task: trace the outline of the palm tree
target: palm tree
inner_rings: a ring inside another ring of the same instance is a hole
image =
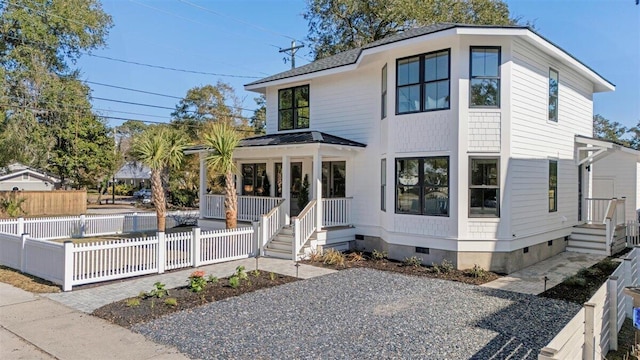
[[[204,145],[213,151],[206,158],[207,164],[213,171],[224,174],[225,178],[225,198],[224,202],[226,227],[229,229],[237,227],[237,197],[234,179],[233,175],[236,171],[236,167],[233,161],[233,152],[238,145],[240,140],[240,136],[232,126],[222,123],[216,123],[206,128],[202,134]]]
[[[166,213],[166,201],[163,183],[163,174],[170,168],[178,168],[184,157],[183,151],[187,144],[187,138],[165,126],[154,126],[147,129],[136,137],[133,142],[132,148],[132,152],[135,158],[143,164],[149,167],[151,171],[151,186],[153,202],[157,216],[158,231],[164,232],[166,227],[165,223]]]

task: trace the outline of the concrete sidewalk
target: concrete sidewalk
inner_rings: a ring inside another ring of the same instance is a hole
[[[560,283],[566,278],[577,273],[580,269],[590,267],[607,257],[603,255],[586,254],[573,252],[563,252],[559,254],[521,270],[482,285],[485,287],[535,295],[542,293],[545,288],[545,276],[548,278],[546,288],[548,289]]]
[[[90,359],[94,360],[109,359],[188,359],[174,348],[154,343],[141,335],[87,314],[104,305],[138,295],[142,291],[150,291],[156,281],[164,283],[168,289],[186,285],[188,276],[196,269],[190,268],[183,270],[119,281],[104,285],[98,285],[68,292],[36,295],[0,282],[0,359]],[[270,272],[303,278],[309,278],[335,272],[332,270],[301,264],[297,270],[293,261],[269,258],[259,258],[258,265],[260,270]],[[256,260],[252,258],[205,266],[197,268],[217,277],[225,277],[231,275],[238,266],[244,266],[247,272],[256,268]]]
[[[188,359],[172,347],[157,344],[140,335],[101,319],[77,311],[44,297],[32,294],[4,283],[0,283],[0,359],[7,359],[142,359]]]

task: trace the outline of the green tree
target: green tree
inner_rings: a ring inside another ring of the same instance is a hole
[[[303,15],[308,22],[308,36],[315,58],[319,59],[375,41],[410,28],[425,26],[442,22],[491,25],[506,25],[515,23],[519,20],[510,18],[508,6],[504,1],[498,0],[309,0],[306,11]]]
[[[214,85],[207,85],[193,88],[188,90],[187,95],[176,105],[176,109],[172,114],[173,119],[172,123],[176,128],[180,128],[188,134],[192,140],[197,139],[198,133],[204,124],[208,122],[223,123],[235,126],[247,125],[242,120],[240,109],[241,102],[236,95],[232,85],[219,81]]]
[[[132,146],[132,155],[139,161],[150,168],[151,172],[151,186],[153,202],[157,217],[158,231],[164,232],[166,227],[166,207],[165,186],[166,182],[163,178],[170,168],[175,168],[179,167],[184,157],[183,151],[187,144],[187,140],[185,136],[170,128],[162,125],[151,126],[134,138]]]
[[[266,97],[262,94],[258,97],[254,98],[257,107],[254,112],[250,120],[250,124],[253,129],[253,134],[265,134],[266,122]]]
[[[90,184],[103,175],[108,162],[113,160],[113,141],[104,138],[108,131],[105,123],[91,111],[89,100],[89,89],[78,80],[78,73],[68,65],[75,62],[82,52],[104,46],[108,31],[112,24],[110,16],[103,12],[97,0],[14,0],[0,2],[0,83],[0,154],[0,165],[18,161],[53,173],[74,186],[81,187]]]
[[[216,123],[206,128],[202,135],[203,144],[211,150],[211,152],[206,159],[208,166],[214,171],[225,175],[225,201],[224,199],[226,228],[237,228],[237,197],[234,179],[234,174],[237,170],[233,160],[233,152],[238,145],[240,140],[240,136],[234,128],[224,123]]]
[[[630,146],[629,142],[622,137],[627,133],[628,129],[620,123],[613,121],[611,121],[598,114],[593,117],[593,137],[595,138],[607,140],[616,142],[621,144],[625,146]]]
[[[628,130],[628,133],[631,134],[631,138],[629,142],[631,147],[637,150],[640,150],[640,120],[639,120],[636,126],[633,127]]]

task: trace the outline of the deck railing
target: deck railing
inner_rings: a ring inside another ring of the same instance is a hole
[[[590,224],[603,224],[604,222],[608,207],[611,199],[605,198],[585,198],[586,210],[586,222]]]
[[[605,229],[606,243],[609,247],[613,246],[616,239],[616,235],[618,226],[625,224],[625,202],[626,202],[624,198],[620,199],[612,198],[609,202],[607,206],[604,221]]]
[[[267,214],[261,216],[260,225],[261,236],[260,237],[260,243],[258,244],[259,250],[262,253],[264,246],[276,236],[280,230],[284,227],[285,223],[285,212],[283,208],[284,200],[285,199],[281,199],[274,208],[270,210]]]
[[[237,219],[240,221],[256,221],[260,219],[260,216],[267,213],[277,205],[281,198],[254,196],[238,196],[238,210]],[[224,199],[225,195],[205,195],[205,202],[203,218],[225,219]]]
[[[316,212],[317,200],[311,200],[300,213],[297,217],[293,218],[294,230],[294,238],[292,250],[293,254],[293,259],[297,260],[299,252],[307,241],[316,230]]]
[[[322,225],[324,227],[347,226],[352,224],[351,215],[351,209],[352,197],[346,198],[326,198],[322,199],[322,210],[323,214]]]

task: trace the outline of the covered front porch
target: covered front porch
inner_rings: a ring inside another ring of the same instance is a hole
[[[268,135],[242,140],[240,146],[233,152],[237,170],[235,181],[238,197],[238,222],[260,222],[262,243],[266,246],[275,239],[291,238],[291,253],[296,254],[312,240],[322,243],[328,230],[352,226],[352,195],[354,188],[353,159],[365,145],[319,132],[300,132],[287,134]],[[212,220],[223,220],[225,216],[224,195],[208,193],[208,174],[206,161],[210,149],[194,148],[188,152],[198,154],[200,159],[200,224],[204,225]]]

